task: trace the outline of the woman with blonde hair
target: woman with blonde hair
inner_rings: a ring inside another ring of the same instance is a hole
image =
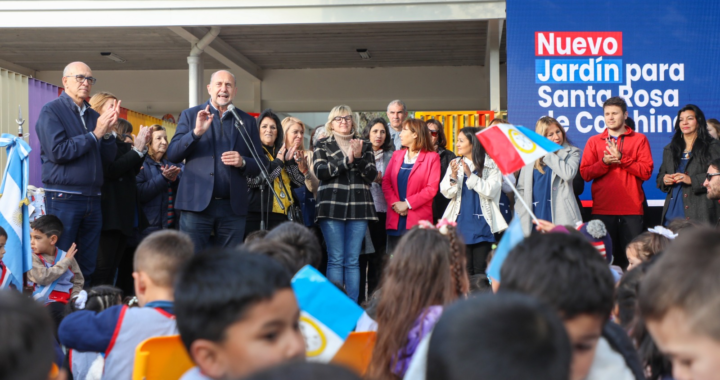
[[[349,297],[357,302],[359,294],[359,257],[368,222],[377,220],[373,199],[369,188],[378,175],[371,143],[359,139],[358,128],[350,106],[342,105],[333,108],[329,114],[326,129],[328,137],[318,142],[313,155],[313,165],[315,174],[319,180],[319,184],[316,202],[317,222],[321,228],[328,250],[327,278],[340,286],[344,285]]]
[[[149,226],[142,234],[142,238],[161,229],[177,228],[179,219],[174,208],[174,200],[181,173],[181,168],[173,165],[166,158],[168,143],[167,133],[164,127],[160,125],[151,125],[151,136],[147,144],[148,148],[148,153],[145,158],[142,168],[136,178],[138,197],[142,208],[148,220]]]
[[[121,281],[127,280],[126,275],[115,276],[122,258],[126,253],[126,246],[135,236],[137,230],[143,230],[147,224],[144,214],[140,210],[136,193],[136,176],[140,170],[147,152],[146,144],[149,134],[149,127],[141,127],[133,145],[126,143],[117,133],[119,126],[132,129],[130,123],[122,118],[108,130],[114,135],[109,138],[114,140],[117,146],[116,156],[112,162],[103,162],[103,174],[104,178],[101,192],[102,228],[95,271],[92,277],[92,285],[115,285],[116,277]],[[108,112],[115,112],[119,104],[119,100],[113,94],[106,92],[101,92],[94,95],[90,100],[91,107],[101,114]]]
[[[581,212],[575,199],[573,183],[579,168],[580,160],[580,150],[569,143],[566,137],[565,129],[552,117],[546,116],[537,120],[535,132],[562,146],[560,150],[548,154],[523,168],[520,173],[517,189],[527,205],[533,205],[533,211],[538,219],[550,221],[557,225],[567,225],[574,226],[582,222]],[[525,208],[516,202],[515,209],[520,217],[525,235],[529,235],[533,229],[531,217]]]

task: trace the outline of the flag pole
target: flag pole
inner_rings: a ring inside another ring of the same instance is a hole
[[[506,182],[512,189],[515,195],[516,199],[518,199],[525,208],[531,217],[533,221],[535,221],[536,225],[540,225],[539,221],[533,212],[526,203],[521,195],[517,190],[513,183],[506,177],[508,176],[503,175],[502,177]]]

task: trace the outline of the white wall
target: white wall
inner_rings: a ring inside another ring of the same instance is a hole
[[[487,84],[484,68],[479,66],[460,66],[456,67],[421,67],[287,70],[265,70],[262,90],[263,108],[272,108],[279,112],[327,112],[335,105],[348,104],[356,111],[380,111],[385,109],[389,101],[398,98],[404,100],[410,110],[475,110],[485,109],[489,106]],[[123,100],[122,105],[129,109],[159,117],[168,113],[177,116],[188,104],[187,70],[166,70],[162,71],[96,71],[92,74],[99,79],[92,92],[110,91]],[[253,85],[238,74],[238,93],[234,102],[242,110],[253,111]],[[37,72],[37,78],[61,86],[61,72],[57,71]],[[506,87],[505,68],[501,66],[501,81],[502,107],[506,105]],[[213,70],[206,70],[205,79],[206,84]]]

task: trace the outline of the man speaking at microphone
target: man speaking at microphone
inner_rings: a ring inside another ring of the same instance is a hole
[[[237,91],[235,77],[229,71],[221,70],[212,74],[208,88],[210,101],[183,111],[176,130],[167,150],[167,158],[174,163],[186,162],[175,202],[175,209],[180,211],[180,230],[190,235],[197,253],[208,247],[211,235],[214,231],[214,246],[235,247],[243,242],[247,210],[247,177],[258,176],[260,172],[259,163],[254,160],[235,123],[234,112],[242,121],[245,135],[257,150],[262,148],[255,119],[232,105],[232,101]],[[263,152],[257,151],[259,157],[265,159]]]

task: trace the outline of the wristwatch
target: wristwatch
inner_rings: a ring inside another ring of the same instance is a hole
[[[456,184],[457,182],[457,180],[453,178],[450,178],[450,183],[452,184]]]
[[[105,133],[107,134],[103,135],[103,139],[105,140],[109,140],[113,135],[112,133]]]

